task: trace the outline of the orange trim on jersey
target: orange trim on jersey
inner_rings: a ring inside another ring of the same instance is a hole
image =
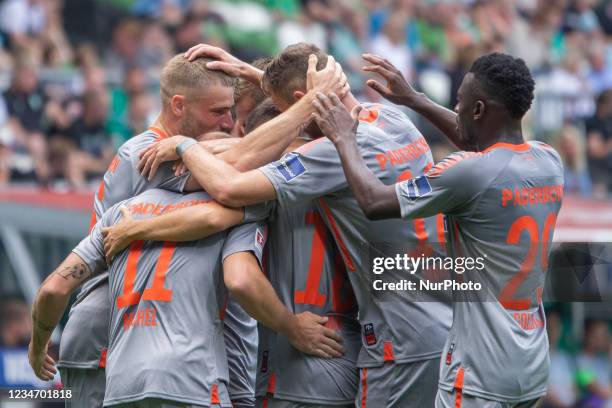
[[[268,379],[268,383],[266,391],[267,393],[274,394],[276,386],[276,377],[275,373],[271,373]]]
[[[220,401],[218,393],[218,386],[217,384],[213,384],[211,388],[211,405],[214,404],[220,404]]]
[[[89,229],[89,232],[90,234],[94,227],[97,222],[97,218],[96,213],[94,210],[92,213]]]
[[[107,352],[107,348],[103,348],[101,351],[100,356],[98,367],[101,368],[105,368],[106,366]]]
[[[362,389],[361,408],[366,408],[367,392],[367,368],[363,368],[361,369],[362,375],[362,383],[361,381]]]
[[[462,402],[462,389],[456,389],[455,406],[455,408],[461,408]]]
[[[462,161],[466,159],[481,155],[481,153],[471,152],[463,152],[460,154],[456,154],[448,157],[443,160],[433,167],[430,172],[426,174],[429,177],[435,177],[440,175],[447,170],[453,167]]]
[[[101,181],[99,187],[98,186],[97,196],[98,200],[102,201],[104,198],[105,190],[105,186],[104,181]]]
[[[458,370],[454,385],[454,387],[456,391],[455,408],[459,408],[461,407],[462,397],[462,391],[464,380],[464,369],[460,367]]]
[[[359,120],[367,123],[371,123],[375,122],[378,118],[379,114],[379,110],[377,109],[363,109],[360,113],[358,118]]]
[[[348,250],[344,241],[343,240],[337,224],[329,207],[322,197],[319,201],[329,221],[332,232],[343,255],[344,260],[348,269],[353,272],[355,271],[355,267],[350,257]]]
[[[454,388],[461,389],[463,388],[464,380],[464,368],[460,367],[457,372],[457,374],[454,385]]]
[[[421,247],[427,242],[428,238],[428,234],[426,229],[425,220],[422,218],[416,218],[412,220],[415,228],[415,235],[418,241],[418,246]]]
[[[526,151],[530,149],[530,145],[526,142],[521,144],[515,144],[503,142],[499,142],[494,144],[481,152],[486,153],[492,150],[499,148],[506,148],[515,151],[522,152]]]
[[[107,171],[111,173],[115,173],[121,161],[118,155],[115,155],[115,156],[109,165]]]
[[[159,140],[166,138],[170,136],[162,129],[157,127],[151,126],[148,130],[156,134],[157,134]]]
[[[384,361],[387,362],[392,362],[395,360],[394,356],[393,345],[391,341],[385,341],[383,342],[384,346]]]

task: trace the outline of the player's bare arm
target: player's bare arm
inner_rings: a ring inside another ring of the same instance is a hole
[[[364,54],[363,59],[372,65],[363,66],[364,71],[377,73],[387,81],[386,86],[375,80],[371,79],[365,83],[379,93],[386,99],[396,104],[405,106],[415,111],[424,117],[449,138],[450,141],[461,150],[471,150],[471,146],[461,139],[457,130],[456,113],[444,107],[437,104],[431,100],[424,94],[416,91],[405,79],[400,71],[387,60],[376,55],[370,54]]]
[[[142,240],[178,242],[192,241],[206,237],[234,226],[243,221],[244,217],[244,208],[231,208],[223,206],[211,200],[210,202],[187,207],[151,218],[140,220],[135,220],[126,207],[121,207],[122,218],[120,222],[110,227],[103,228],[102,233],[104,240],[104,248],[107,261],[112,260],[117,254],[130,245],[133,241]]]
[[[69,301],[71,294],[84,282],[92,276],[92,272],[86,263],[75,253],[71,253],[53,273],[43,282],[33,303],[32,317],[33,323],[33,330],[28,352],[29,361],[37,377],[46,381],[52,380],[57,371],[54,360],[47,353],[48,344],[52,333],[62,316]]]
[[[315,70],[317,62],[316,56],[312,55],[309,60],[309,65],[307,74],[309,90],[301,99],[285,112],[276,118],[260,126],[247,135],[231,149],[219,155],[220,158],[241,171],[253,169],[277,159],[286,148],[309,122],[313,111],[312,102],[317,92],[329,93],[336,92],[342,95],[349,93],[346,77],[340,66],[330,57],[325,68],[319,71]],[[177,160],[176,147],[186,139],[176,136],[154,144],[142,152],[139,168],[144,176],[152,179],[160,164],[167,161]]]
[[[342,356],[343,351],[340,334],[323,326],[327,321],[326,317],[307,312],[294,315],[283,305],[270,283],[263,273],[256,259],[250,252],[239,252],[227,257],[223,264],[225,284],[232,295],[251,316],[266,326],[287,336],[292,345],[300,351],[317,356],[329,358]]]
[[[369,219],[399,218],[401,216],[399,203],[397,199],[394,186],[388,186],[381,182],[367,166],[362,156],[356,141],[356,131],[358,124],[358,115],[361,108],[357,106],[351,114],[337,96],[333,93],[330,98],[320,92],[312,105],[317,109],[313,116],[321,130],[334,144],[339,154],[348,183],[359,205]]]

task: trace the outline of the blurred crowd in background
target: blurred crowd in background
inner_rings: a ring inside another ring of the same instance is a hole
[[[247,62],[273,55],[288,45],[299,41],[311,42],[335,56],[348,75],[353,92],[363,101],[387,103],[364,84],[371,77],[361,71],[363,52],[378,53],[398,67],[411,84],[445,106],[453,108],[460,81],[477,55],[498,50],[523,58],[536,78],[536,100],[525,122],[526,138],[543,140],[557,148],[566,164],[566,193],[595,198],[610,197],[612,185],[612,1],[580,0],[127,0],[0,0],[0,185],[35,185],[56,190],[81,190],[96,187],[119,145],[147,128],[159,110],[159,74],[165,62],[173,55],[203,42],[222,47]],[[607,321],[587,320],[583,336],[572,335],[567,328],[568,311],[551,309],[548,320],[551,348],[551,391],[545,407],[602,407],[612,402],[612,342]],[[0,350],[27,346],[31,327],[28,304],[17,296],[4,299],[0,308]],[[428,139],[437,161],[453,150],[442,135],[417,116],[407,111]]]
[[[440,103],[453,108],[459,83],[476,56],[498,50],[524,58],[536,78],[537,99],[526,121],[527,137],[546,141],[557,148],[565,161],[567,192],[587,197],[605,197],[612,189],[612,2],[600,0],[168,0],[0,0],[0,183],[37,183],[48,188],[81,189],[91,187],[105,170],[117,146],[145,129],[159,109],[158,78],[162,66],[171,56],[201,42],[221,46],[246,61],[275,54],[289,44],[301,41],[312,42],[335,56],[347,72],[353,91],[362,100],[377,101],[381,98],[364,84],[368,76],[361,71],[363,51],[377,53],[394,63],[411,83]],[[452,150],[443,137],[419,118],[414,116],[439,160]]]

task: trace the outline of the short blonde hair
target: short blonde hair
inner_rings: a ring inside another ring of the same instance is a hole
[[[211,70],[206,67],[206,64],[213,60],[208,58],[199,58],[193,61],[189,61],[183,54],[177,54],[165,65],[162,71],[160,79],[160,89],[162,104],[164,107],[168,104],[173,95],[197,96],[198,93],[204,91],[205,87],[213,85],[217,85],[229,87],[234,87],[236,83],[235,79],[220,71]]]

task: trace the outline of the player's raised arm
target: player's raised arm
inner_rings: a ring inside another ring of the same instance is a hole
[[[333,93],[330,98],[323,94],[319,93],[317,99],[313,101],[316,111],[313,115],[322,132],[333,142],[339,154],[348,183],[359,205],[369,219],[399,218],[401,216],[399,203],[393,185],[388,186],[378,179],[367,166],[362,156],[356,141],[356,131],[358,123],[359,104],[351,115],[337,96]]]
[[[457,130],[456,113],[444,107],[437,104],[428,98],[425,94],[417,92],[405,79],[399,70],[388,61],[376,55],[370,54],[363,54],[363,59],[371,64],[364,67],[364,71],[377,73],[386,80],[387,84],[386,86],[372,79],[368,80],[366,84],[379,93],[386,99],[396,104],[403,105],[415,111],[424,117],[449,138],[450,141],[461,150],[471,150],[474,148],[466,141],[461,139]]]
[[[261,323],[275,331],[287,336],[292,345],[302,352],[325,358],[340,357],[343,352],[340,335],[324,326],[328,318],[307,312],[294,315],[281,302],[269,281],[264,275],[255,257],[250,252],[237,252],[225,258],[223,265],[225,284],[232,295],[245,310],[250,315]]]
[[[72,252],[48,278],[43,282],[34,301],[32,310],[33,330],[28,352],[29,362],[38,378],[48,381],[52,379],[57,371],[54,360],[47,354],[48,343],[52,333],[62,316],[69,301],[71,294],[84,282],[92,276],[91,268],[77,255]]]

